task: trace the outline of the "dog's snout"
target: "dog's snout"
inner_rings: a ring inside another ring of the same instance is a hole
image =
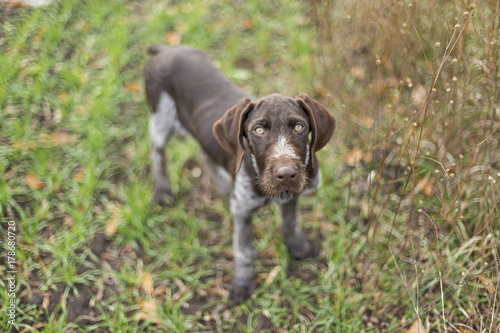
[[[293,180],[297,175],[297,170],[294,168],[290,166],[280,166],[276,171],[275,176],[276,174],[276,179],[280,181]]]

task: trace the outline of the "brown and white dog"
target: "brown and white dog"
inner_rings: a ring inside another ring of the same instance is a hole
[[[154,179],[154,200],[159,204],[176,202],[166,172],[165,145],[170,137],[179,130],[188,132],[199,142],[206,154],[213,177],[221,190],[230,195],[230,205],[234,227],[233,240],[235,266],[230,298],[233,303],[240,303],[247,299],[255,289],[254,262],[256,252],[251,224],[252,215],[260,208],[275,200],[281,207],[283,223],[281,228],[285,243],[294,259],[315,256],[314,247],[304,236],[297,222],[297,201],[300,195],[319,186],[321,177],[315,153],[326,145],[332,136],[335,128],[335,119],[321,104],[303,94],[295,98],[274,94],[258,99],[233,85],[202,51],[185,46],[175,47],[154,45],[149,48],[149,53],[154,55],[145,66],[144,73],[147,99],[153,111],[150,122],[150,132],[152,143],[152,171]]]

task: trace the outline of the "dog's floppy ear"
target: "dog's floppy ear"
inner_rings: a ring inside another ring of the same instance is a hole
[[[310,145],[311,153],[311,162],[314,167],[314,154],[325,146],[331,138],[334,132],[336,123],[335,119],[331,113],[324,107],[320,104],[303,93],[296,98],[296,102],[301,106],[310,118],[311,126],[311,141]]]
[[[232,156],[234,157],[234,162],[229,167],[233,175],[237,174],[241,166],[244,153],[244,145],[243,140],[244,130],[243,126],[247,116],[254,106],[250,99],[245,98],[226,112],[213,126],[213,132],[216,138],[224,150]]]

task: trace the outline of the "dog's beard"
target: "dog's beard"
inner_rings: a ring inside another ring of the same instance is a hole
[[[294,199],[300,195],[300,193],[298,193],[290,191],[286,191],[279,194],[272,196],[270,196],[270,199],[274,201],[288,201]]]
[[[283,181],[277,180],[273,175],[274,173],[271,167],[267,167],[257,179],[257,187],[261,192],[264,195],[274,200],[285,201],[290,200],[297,197],[307,188],[308,182],[306,175],[306,167],[301,163],[295,166],[297,169],[297,175],[293,180]]]

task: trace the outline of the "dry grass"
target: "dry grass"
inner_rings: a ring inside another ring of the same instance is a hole
[[[346,143],[346,160],[354,169],[344,171],[356,175],[350,183],[350,203],[352,215],[367,225],[361,227],[366,233],[371,249],[363,268],[375,271],[391,269],[399,281],[399,292],[412,300],[415,318],[402,319],[401,328],[419,317],[426,326],[438,331],[459,331],[494,332],[500,330],[498,286],[499,282],[500,208],[500,120],[500,75],[499,1],[469,2],[398,1],[376,2],[341,2],[317,1],[311,8],[318,25],[320,73],[324,73],[315,90],[342,111],[341,138],[354,138]],[[376,305],[373,317],[382,318],[397,312],[392,302],[380,292],[388,285],[384,274],[366,274],[360,280]]]

